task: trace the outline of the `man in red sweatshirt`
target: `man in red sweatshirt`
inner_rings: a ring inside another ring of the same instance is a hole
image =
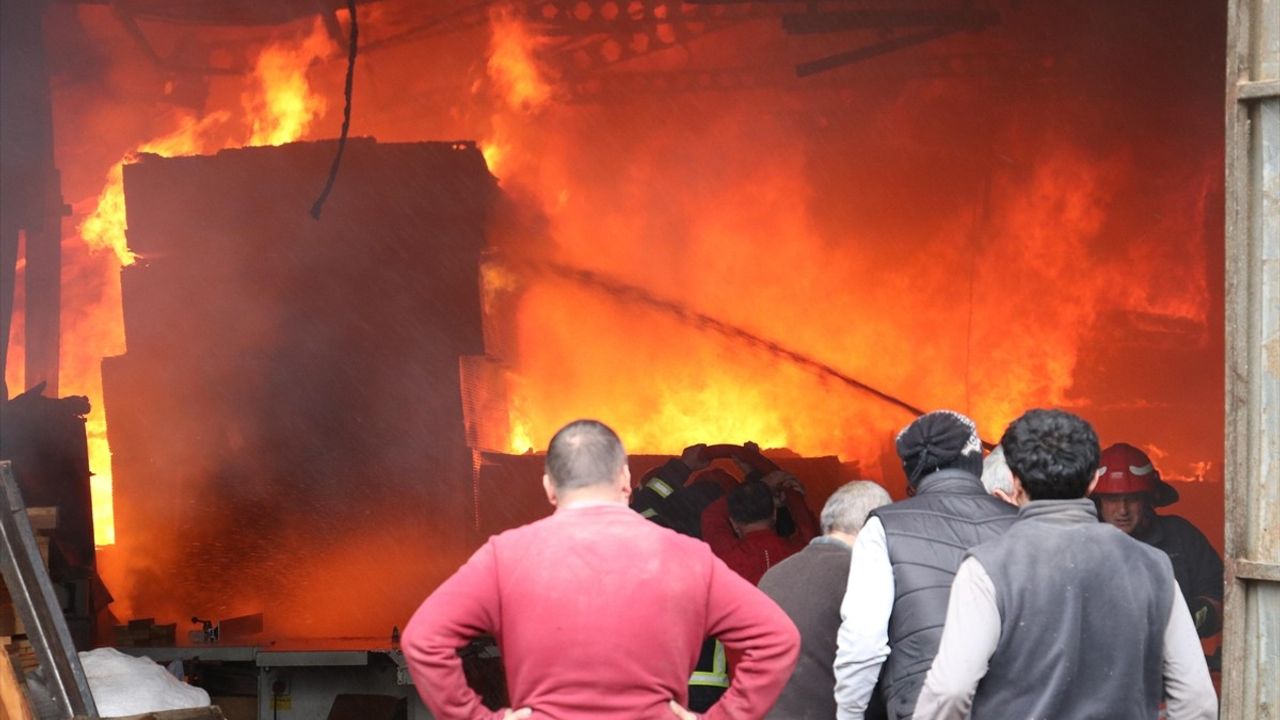
[[[562,428],[549,443],[543,486],[555,511],[549,518],[494,536],[424,602],[403,631],[401,643],[411,674],[426,705],[438,720],[546,718],[561,720],[666,720],[695,717],[684,709],[690,676],[704,638],[714,636],[743,657],[729,691],[704,716],[707,720],[760,718],[772,707],[798,658],[798,634],[790,619],[766,596],[715,558],[706,544],[655,525],[629,509],[630,477],[622,444],[614,432],[599,422],[581,419]],[[501,648],[513,708],[490,712],[466,683],[457,650],[478,635],[493,634]]]

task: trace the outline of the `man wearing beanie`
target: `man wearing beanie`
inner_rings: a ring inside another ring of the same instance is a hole
[[[1098,520],[1095,506],[1085,496],[1098,481],[1099,453],[1097,435],[1084,419],[1059,410],[1031,410],[1010,425],[1001,442],[1017,486],[1020,509],[1017,521],[1005,535],[973,548],[961,565],[953,585],[941,643],[918,700],[915,717],[924,720],[984,720],[988,718],[1119,719],[1166,717],[1170,720],[1216,720],[1217,701],[1196,632],[1167,555]]]
[[[1015,521],[1016,508],[988,494],[979,480],[982,469],[982,447],[974,422],[960,413],[942,409],[921,416],[899,433],[895,445],[908,479],[908,499],[875,510],[853,545],[847,590],[842,605],[835,670],[838,720],[863,720],[878,687],[890,720],[909,719],[942,635],[951,583],[968,549],[1000,535]]]

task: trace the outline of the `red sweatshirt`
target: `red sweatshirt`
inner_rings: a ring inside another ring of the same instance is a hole
[[[488,711],[466,684],[457,650],[479,634],[492,633],[502,650],[512,707],[532,707],[534,718],[577,719],[672,720],[668,700],[687,704],[687,686],[704,638],[714,636],[741,654],[733,685],[704,718],[741,720],[762,717],[774,703],[798,658],[798,632],[774,602],[715,558],[704,543],[655,525],[623,505],[592,505],[560,509],[549,518],[494,536],[424,602],[404,629],[401,641],[410,672],[425,703],[438,720],[502,717],[502,712]]]
[[[802,494],[792,489],[784,491],[784,497],[796,526],[795,532],[788,538],[779,537],[772,528],[750,532],[740,538],[736,535],[730,522],[726,497],[719,498],[705,509],[702,516],[702,535],[715,554],[737,573],[753,584],[757,584],[768,569],[804,548],[818,533],[818,525]]]

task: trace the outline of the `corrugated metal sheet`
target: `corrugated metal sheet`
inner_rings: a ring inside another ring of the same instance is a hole
[[[1227,577],[1224,639],[1223,718],[1261,720],[1280,718],[1280,0],[1231,0],[1229,7],[1227,90],[1226,238],[1227,242],[1226,294],[1227,326],[1226,527]]]

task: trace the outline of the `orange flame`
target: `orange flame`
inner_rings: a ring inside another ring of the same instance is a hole
[[[211,145],[205,136],[229,120],[229,113],[219,112],[200,118],[187,114],[178,117],[178,125],[172,132],[144,143],[113,166],[108,173],[106,183],[99,197],[96,208],[81,223],[78,230],[80,236],[93,250],[113,250],[123,267],[136,263],[137,256],[127,247],[125,201],[123,183],[123,167],[142,153],[152,153],[168,157],[198,153]]]
[[[535,449],[530,434],[527,422],[521,419],[513,413],[510,438],[508,449],[512,454],[522,454],[530,452]]]
[[[492,120],[504,133],[499,157],[505,187],[525,190],[536,199],[549,224],[550,254],[558,262],[594,270],[782,344],[925,409],[952,407],[971,414],[988,440],[1028,407],[1068,405],[1078,354],[1094,319],[1104,312],[1154,309],[1203,316],[1203,263],[1184,270],[1189,282],[1180,289],[1163,283],[1161,264],[1095,257],[1116,215],[1109,202],[1134,180],[1133,164],[1124,152],[1098,156],[1059,136],[1017,141],[1027,160],[1020,167],[995,173],[981,247],[973,245],[973,212],[939,220],[933,235],[887,239],[879,226],[850,224],[837,239],[820,229],[808,201],[815,193],[805,140],[761,117],[746,125],[731,111],[701,119],[698,128],[678,136],[669,126],[649,128],[615,113],[609,120],[546,100],[535,116],[517,106]],[[755,442],[811,455],[837,454],[874,473],[890,433],[910,421],[908,413],[796,367],[784,357],[730,341],[681,319],[559,279],[529,276],[513,291],[517,342],[512,362],[511,448],[542,447],[559,426],[575,417],[594,416],[613,424],[632,451],[662,453],[696,442]],[[610,120],[626,143],[609,144],[610,154],[581,140]],[[1202,211],[1169,219],[1169,228],[1194,226]],[[524,248],[525,238],[509,238],[512,248]],[[1010,315],[1009,307],[1039,309]]]
[[[275,146],[294,141],[303,136],[314,120],[325,113],[327,106],[324,96],[312,93],[306,74],[309,65],[328,54],[334,46],[325,33],[322,23],[318,19],[311,34],[300,43],[275,43],[263,50],[256,63],[255,74],[260,86],[258,91],[245,93],[243,103],[247,116],[252,118],[252,133],[247,143],[254,146],[265,145]]]
[[[493,175],[500,177],[503,172],[502,165],[507,153],[506,149],[501,142],[491,137],[491,138],[479,143],[480,150],[488,168]]]
[[[514,7],[504,6],[490,9],[490,53],[487,65],[488,73],[503,99],[511,109],[526,112],[534,111],[546,104],[552,98],[552,87],[546,80],[534,56],[540,42],[520,19]]]
[[[25,343],[25,252],[21,250],[16,264],[15,271],[13,306],[9,331],[9,342],[5,367],[5,388],[12,392],[17,392],[25,389],[25,356],[23,350]],[[20,237],[20,243],[25,245],[25,239]]]
[[[326,110],[325,98],[313,92],[305,74],[309,66],[333,48],[318,20],[309,35],[298,42],[272,43],[259,53],[250,85],[240,96],[249,127],[240,144],[234,141],[233,114],[225,109],[201,115],[181,114],[171,132],[143,143],[112,166],[94,208],[78,226],[79,237],[94,251],[112,251],[121,267],[131,265],[138,260],[127,244],[123,167],[143,152],[169,157],[205,153],[239,145],[277,145],[300,139]],[[101,321],[92,328],[81,328],[80,341],[96,339],[83,337],[85,332],[112,338],[96,344],[95,361],[73,373],[64,372],[63,384],[66,391],[88,394],[93,409],[87,419],[90,468],[94,474],[91,483],[96,545],[113,545],[115,537],[110,454],[97,360],[120,351],[123,332],[118,299],[106,300],[90,313]]]
[[[516,9],[511,6],[494,7],[489,11],[490,25],[489,58],[485,67],[491,86],[506,109],[518,115],[533,114],[547,106],[553,97],[553,88],[536,58],[535,54],[544,41],[536,37],[519,17]],[[512,156],[510,146],[512,140],[506,124],[510,121],[501,114],[492,117],[490,134],[478,144],[491,173],[500,178],[512,170],[507,162]]]

